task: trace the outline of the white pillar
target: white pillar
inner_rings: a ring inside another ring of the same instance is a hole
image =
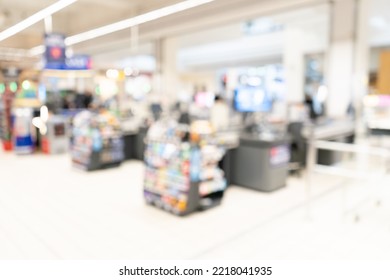
[[[131,38],[130,36],[131,42],[131,50],[136,53],[138,53],[139,47],[139,27],[137,24],[130,29],[131,33]]]
[[[355,51],[354,94],[353,102],[356,110],[357,130],[358,134],[364,133],[365,130],[363,118],[363,97],[368,93],[369,89],[370,56],[369,35],[369,16],[371,4],[372,0],[360,0],[359,3],[358,17],[357,19],[356,46]]]
[[[305,74],[303,42],[304,38],[303,29],[297,26],[288,25],[285,29],[284,34],[284,39],[283,62],[285,73],[285,102],[278,102],[274,105],[273,112],[274,115],[283,119],[289,119],[289,104],[300,103],[304,103],[304,84]]]
[[[331,19],[329,59],[327,78],[327,82],[329,89],[329,96],[327,106],[327,113],[329,117],[339,118],[346,116],[348,106],[352,104],[356,105],[365,86],[362,81],[366,82],[368,75],[368,54],[369,48],[367,38],[367,10],[368,0],[335,0],[332,5],[331,12]]]
[[[283,61],[284,66],[285,70],[286,86],[286,99],[287,103],[295,103],[304,102],[304,56],[302,43],[303,39],[302,29],[297,27],[288,26],[285,30]]]
[[[45,33],[48,34],[53,32],[53,30],[52,17],[51,15],[44,18],[44,21]]]
[[[177,66],[177,53],[178,49],[177,44],[177,38],[167,38],[156,41],[156,68],[155,89],[155,93],[159,95],[159,99],[160,99],[164,107],[166,108],[175,102],[177,98],[177,95],[180,90],[179,86],[179,82]]]

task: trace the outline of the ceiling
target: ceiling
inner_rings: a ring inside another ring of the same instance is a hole
[[[167,27],[178,32],[189,28],[196,29],[212,24],[249,17],[266,12],[272,8],[285,8],[308,3],[325,2],[321,0],[216,0],[208,4],[142,25],[140,32],[153,33],[153,36],[165,36],[172,33],[167,31]],[[53,15],[53,31],[72,35],[140,14],[176,3],[181,2],[181,0],[80,0]],[[36,0],[32,1],[18,0],[0,0],[0,30],[4,30],[30,15],[57,1],[51,0]],[[41,43],[45,25],[41,22],[0,43],[1,47],[30,48]],[[117,32],[112,38],[123,38],[123,34]],[[107,41],[106,37],[99,41]]]
[[[103,0],[79,0],[53,15],[53,31],[63,33],[67,35],[72,35],[121,20],[148,11],[179,2],[178,0]],[[18,0],[0,0],[0,30],[3,30],[17,23],[23,19],[56,2],[53,0],[36,0],[32,1]],[[44,24],[41,22],[30,27],[16,35],[0,43],[2,47],[25,48],[30,48],[43,43],[42,41],[44,30]]]
[[[248,33],[245,29],[245,22],[239,22],[193,33],[178,37],[180,48],[178,52],[178,69],[181,71],[204,71],[229,67],[248,66],[257,66],[275,63],[282,63],[286,46],[292,47],[286,43],[288,33],[293,29],[305,30],[303,34],[300,38],[300,46],[303,52],[307,54],[317,53],[325,51],[329,42],[328,38],[329,22],[329,5],[324,4],[310,7],[286,11],[252,20],[250,25],[255,27],[255,32]],[[281,28],[275,30],[267,31],[270,26],[280,26]]]
[[[75,53],[89,54],[97,61],[96,65],[106,65],[115,60],[122,59],[135,54],[154,54],[154,49],[151,43],[158,39],[184,35],[220,27],[265,15],[296,9],[302,7],[316,5],[326,2],[325,0],[214,0],[213,2],[156,20],[139,26],[139,46],[135,52],[131,47],[132,43],[130,30],[121,31],[72,46]],[[70,36],[115,22],[166,6],[181,2],[181,0],[79,0],[78,1],[53,15],[53,31],[63,33]],[[44,24],[40,22],[10,38],[0,42],[0,64],[24,64],[29,65],[36,62],[37,58],[9,56],[1,57],[1,50],[5,48],[29,49],[43,44]],[[45,0],[26,1],[22,0],[0,0],[0,30],[3,30],[56,1]],[[203,35],[210,41],[215,38]]]
[[[182,46],[211,42],[217,40],[223,41],[227,37],[232,37],[227,29],[227,34],[206,36],[204,30],[215,30],[224,26],[228,26],[242,21],[298,9],[304,7],[314,7],[330,1],[324,0],[216,0],[207,4],[144,24],[139,26],[139,46],[136,52],[131,49],[131,36],[130,30],[119,31],[112,34],[91,40],[73,46],[75,53],[86,53],[96,57],[100,61],[110,61],[110,57],[116,58],[130,56],[136,53],[146,54],[153,53],[154,49],[151,43],[157,39],[178,36],[187,38]],[[67,35],[72,35],[115,22],[182,1],[180,0],[78,0],[78,1],[53,15],[53,31],[63,33]],[[0,32],[27,17],[55,2],[55,0],[36,0],[32,1],[20,0],[0,0]],[[28,49],[42,44],[44,31],[44,23],[40,22],[10,38],[0,42],[0,50],[7,48]],[[390,5],[389,0],[371,0],[373,8],[370,17],[381,16],[389,27],[382,28],[384,34],[390,34]],[[287,16],[280,21],[292,21]],[[197,36],[198,40],[191,40],[192,35]],[[4,63],[4,59],[0,56],[0,63]],[[309,16],[301,15],[301,20]],[[27,58],[22,62],[29,62]],[[390,45],[390,35],[388,40]]]

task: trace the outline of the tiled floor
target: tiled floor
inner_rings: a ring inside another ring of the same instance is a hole
[[[318,175],[315,180],[309,218],[305,200],[305,178],[289,178],[287,187],[271,194],[265,194],[238,187],[229,187],[220,207],[183,218],[176,217],[144,204],[142,193],[143,165],[136,161],[127,162],[117,169],[86,173],[72,169],[68,155],[56,156],[35,155],[31,156],[17,156],[0,152],[0,259],[222,259],[375,259],[390,258],[390,190],[383,189],[380,206],[375,206],[376,199],[367,200],[358,207],[359,222],[355,222],[355,212],[341,216],[343,197],[340,186],[348,185],[347,204],[358,201],[375,185]],[[381,185],[390,187],[389,178],[378,181]]]

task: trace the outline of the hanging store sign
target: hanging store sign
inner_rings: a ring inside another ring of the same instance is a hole
[[[65,36],[63,34],[57,33],[47,33],[49,34],[45,34],[45,68],[48,69],[63,69],[65,64],[66,57],[65,52],[66,54]]]
[[[65,62],[64,69],[69,70],[87,70],[91,69],[92,65],[92,64],[90,56],[86,55],[75,55],[69,58],[66,58]]]

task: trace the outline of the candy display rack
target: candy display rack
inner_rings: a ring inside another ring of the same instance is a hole
[[[98,112],[84,111],[76,115],[73,121],[72,138],[71,152],[72,158],[72,162],[74,167],[89,171],[115,167],[119,166],[123,160],[123,139],[119,123],[116,117],[105,111]]]
[[[224,191],[226,187],[226,181],[224,177],[223,171],[218,168],[218,163],[224,154],[224,149],[214,144],[211,137],[205,137],[198,133],[192,131],[187,127],[170,120],[164,120],[156,123],[149,130],[146,139],[145,164],[146,164],[144,187],[144,196],[147,203],[155,206],[180,216],[186,215],[199,210],[205,210],[220,204],[222,200]]]
[[[5,92],[0,94],[0,139],[3,144],[3,146],[4,150],[8,151],[12,150],[12,119],[11,114],[13,98],[14,98],[13,93],[8,90],[5,90]]]

